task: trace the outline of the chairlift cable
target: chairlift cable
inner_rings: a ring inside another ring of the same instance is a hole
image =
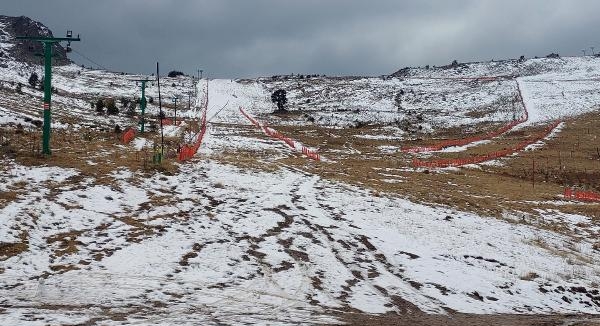
[[[99,67],[107,71],[111,71],[109,69],[91,59],[85,55],[78,51],[74,49],[72,49],[72,52],[76,53],[80,56],[93,64],[94,64]]]

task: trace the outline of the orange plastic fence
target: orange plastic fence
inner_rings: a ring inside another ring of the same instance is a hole
[[[302,149],[303,154],[312,159],[317,161],[321,161],[320,156],[318,153],[303,146]]]
[[[485,135],[458,139],[445,140],[433,145],[427,146],[419,146],[405,147],[400,150],[403,152],[414,153],[423,152],[438,151],[450,147],[467,145],[479,141],[491,139],[499,136],[507,132],[516,126],[527,121],[528,119],[528,112],[522,96],[519,84],[517,82],[518,96],[524,110],[524,115],[519,119],[506,124],[497,130],[492,131]],[[493,81],[496,77],[488,77]]]
[[[456,167],[468,164],[475,164],[507,156],[517,152],[521,151],[526,147],[548,136],[562,121],[557,121],[546,127],[542,134],[531,140],[522,141],[513,147],[509,149],[493,152],[482,155],[465,158],[449,159],[442,159],[430,161],[424,161],[417,159],[413,159],[413,166],[416,167],[441,168],[448,167]]]
[[[121,138],[122,142],[126,144],[128,143],[135,138],[135,129],[130,127],[128,127],[123,133]]]
[[[297,149],[296,142],[292,139],[284,135],[278,131],[265,125],[264,123],[262,124],[255,119],[249,115],[240,107],[239,110],[252,124],[261,129],[264,133],[270,137],[275,138],[281,140],[287,144],[291,148],[295,150]],[[302,145],[300,148],[303,154],[309,158],[317,161],[321,160],[320,154],[316,151],[308,148]]]
[[[208,96],[208,84],[205,92],[205,96],[206,100],[203,106],[203,112],[200,124],[201,124],[201,129],[199,133],[194,137],[195,141],[191,144],[186,144],[180,147],[179,151],[179,155],[178,157],[179,161],[184,161],[192,158],[197,152],[200,147],[204,137],[206,130],[207,120]]]
[[[292,139],[285,136],[276,130],[266,126],[262,128],[265,134],[266,134],[271,137],[276,138],[283,141],[290,147],[293,149],[297,149],[295,143]]]
[[[565,188],[564,193],[564,197],[568,199],[573,199],[583,201],[589,201],[600,202],[600,194],[594,192],[586,191],[581,191],[575,190],[571,188]]]
[[[242,114],[254,125],[259,128],[261,128],[261,126],[259,122],[252,117],[250,116],[240,107],[239,109]]]
[[[175,122],[173,119],[167,118],[163,118],[162,121],[163,125],[167,125],[165,126],[171,125],[175,125],[180,126],[184,119],[177,119]]]

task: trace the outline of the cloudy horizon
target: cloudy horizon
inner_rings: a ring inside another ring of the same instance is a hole
[[[27,16],[48,26],[55,35],[62,35],[68,28],[81,35],[82,41],[72,45],[74,49],[96,63],[111,70],[150,74],[159,60],[162,70],[178,70],[194,75],[197,69],[203,69],[209,76],[227,78],[266,76],[276,74],[378,75],[391,73],[406,66],[443,65],[455,60],[462,62],[541,56],[554,52],[564,55],[581,55],[584,48],[589,55],[592,46],[600,49],[594,32],[600,29],[595,14],[600,8],[600,2],[589,0],[542,0],[520,1],[471,0],[451,1],[437,0],[415,1],[381,0],[368,1],[342,0],[318,1],[314,0],[294,1],[261,0],[251,1],[222,0],[218,1],[110,0],[101,1],[79,0],[61,0],[47,1],[22,0],[3,4],[3,15]],[[78,63],[88,66],[97,66],[75,52],[70,57]]]

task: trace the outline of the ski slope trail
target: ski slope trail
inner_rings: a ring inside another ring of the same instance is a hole
[[[95,186],[89,190],[90,178],[79,178],[76,171],[57,168],[26,169],[14,164],[1,181],[8,187],[20,179],[6,175],[36,175],[18,201],[0,209],[3,238],[13,242],[25,234],[30,247],[20,254],[1,261],[3,283],[0,287],[5,322],[14,324],[46,307],[59,306],[53,313],[44,314],[40,322],[49,323],[90,318],[106,318],[107,311],[127,312],[126,319],[151,322],[189,324],[219,324],[331,322],[330,312],[352,310],[370,313],[445,313],[446,308],[469,313],[526,313],[574,312],[597,313],[599,308],[582,293],[571,288],[591,289],[600,280],[598,266],[592,263],[600,258],[587,241],[580,241],[578,254],[540,250],[535,243],[542,237],[549,248],[561,248],[572,239],[558,234],[443,207],[432,207],[393,197],[374,196],[367,190],[332,182],[287,167],[275,172],[259,172],[203,160],[186,163],[179,175],[156,175],[145,179],[126,169],[112,176],[115,187]],[[77,249],[65,255],[63,244],[74,243]],[[50,210],[56,214],[37,217]],[[573,268],[572,261],[577,261],[577,272]],[[533,273],[539,277],[524,277]]]
[[[239,107],[242,107],[252,114],[256,114],[262,112],[258,109],[270,108],[269,95],[261,85],[256,83],[243,84],[233,80],[215,79],[209,81],[209,91],[208,95],[210,100],[209,104],[208,113],[209,122],[218,123],[241,124],[247,124],[245,118],[239,114]]]
[[[599,75],[598,70],[589,67],[586,69],[571,70],[563,72],[555,72],[517,78],[522,93],[523,99],[529,113],[529,120],[525,123],[519,126],[520,127],[545,123],[555,120],[561,120],[571,118],[597,110],[600,105],[600,94],[597,89]]]

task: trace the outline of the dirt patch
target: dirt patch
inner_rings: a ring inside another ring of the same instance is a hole
[[[452,313],[445,315],[407,314],[398,315],[392,313],[380,315],[374,315],[355,313],[341,313],[334,315],[349,325],[356,325],[367,326],[374,325],[415,326],[487,326],[491,325],[514,326],[559,326],[563,325],[594,326],[600,325],[600,319],[592,316],[564,315],[481,315]]]
[[[53,245],[51,244],[57,243],[57,247],[54,251],[54,255],[58,257],[73,254],[78,252],[78,246],[83,246],[82,242],[76,239],[85,231],[69,231],[67,232],[59,233],[47,238],[46,240],[48,244]]]
[[[175,173],[178,169],[174,152],[177,147],[176,140],[169,140],[168,149],[169,155],[165,154],[166,159],[160,164],[152,164],[152,151],[146,149],[138,151],[132,147],[121,144],[118,133],[83,128],[77,131],[61,129],[53,130],[51,142],[52,155],[47,157],[40,154],[41,131],[37,130],[26,130],[20,133],[5,132],[4,137],[11,145],[14,150],[14,159],[20,164],[27,166],[38,166],[43,165],[77,169],[84,175],[98,176],[107,175],[114,171],[124,167],[132,171],[148,173],[162,172]],[[152,138],[151,133],[145,136]]]
[[[0,242],[0,261],[5,260],[9,258],[20,254],[25,251],[29,249],[28,233],[23,230],[19,236],[21,242],[9,243],[4,242]]]
[[[4,259],[7,259],[13,256],[15,256],[27,250],[29,246],[25,243],[0,243],[0,256],[4,256]]]

